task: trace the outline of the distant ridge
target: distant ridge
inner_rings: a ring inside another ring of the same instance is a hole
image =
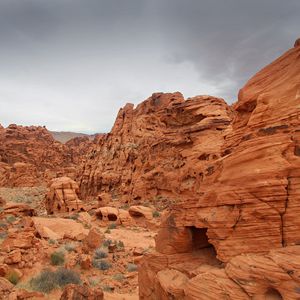
[[[49,131],[55,140],[56,140],[62,143],[65,143],[70,140],[77,137],[87,137],[91,140],[93,140],[96,135],[97,134],[90,135],[82,133],[71,132],[63,131]]]

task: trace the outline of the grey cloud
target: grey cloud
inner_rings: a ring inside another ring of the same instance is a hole
[[[108,131],[112,125],[118,109],[127,102],[139,103],[155,91],[181,91],[187,97],[199,94],[213,94],[224,98],[230,103],[236,100],[238,89],[257,71],[290,47],[299,34],[300,0],[206,0],[109,0],[0,0],[0,123],[46,124],[50,129],[93,132],[98,131]]]

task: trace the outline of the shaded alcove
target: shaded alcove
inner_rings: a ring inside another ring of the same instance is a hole
[[[111,214],[111,213],[107,215],[109,221],[117,221],[118,217],[114,214]]]
[[[190,230],[192,238],[192,250],[195,251],[204,250],[207,252],[205,253],[210,253],[210,256],[214,258],[214,262],[218,264],[222,262],[217,259],[217,253],[214,247],[209,241],[207,233],[208,228],[198,228],[194,226],[189,226],[188,229]]]
[[[283,298],[279,292],[275,289],[274,288],[270,288],[270,290],[269,288],[265,294],[265,300],[283,300]]]

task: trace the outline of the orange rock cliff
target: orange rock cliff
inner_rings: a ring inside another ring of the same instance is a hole
[[[156,239],[156,252],[145,256],[139,272],[140,299],[300,299],[300,280],[298,275],[300,271],[300,172],[300,48],[298,42],[294,47],[258,73],[240,90],[238,101],[232,106],[234,115],[230,130],[226,131],[225,139],[221,146],[221,155],[210,164],[210,171],[199,183],[198,192],[190,195],[188,199],[175,204],[162,224]]]

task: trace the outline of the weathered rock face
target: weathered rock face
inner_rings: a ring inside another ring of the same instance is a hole
[[[70,176],[75,178],[77,165],[81,162],[83,158],[93,145],[93,142],[82,138],[78,138],[74,141],[70,141],[65,145],[55,141],[50,133],[46,128],[39,126],[19,126],[12,124],[6,128],[0,127],[0,186],[34,186],[46,182],[50,179],[60,175]]]
[[[52,214],[56,212],[65,212],[80,211],[84,211],[84,206],[83,202],[79,198],[80,196],[79,191],[79,187],[77,183],[71,179],[67,177],[62,177],[54,179],[50,182],[49,192],[47,193],[45,206],[48,214]]]
[[[83,174],[80,179],[80,186],[83,197],[94,196],[105,192],[126,202],[142,203],[146,200],[155,202],[159,197],[174,200],[195,196],[198,192],[200,183],[203,177],[212,171],[207,166],[220,157],[221,148],[224,141],[224,136],[229,129],[232,114],[230,109],[222,99],[206,96],[200,96],[185,100],[180,93],[168,94],[157,93],[153,95],[134,109],[133,104],[128,104],[120,110],[111,133],[100,138],[99,143],[84,166]]]
[[[191,267],[185,266],[180,270],[171,261],[173,256],[180,255],[180,261],[204,248],[216,251],[215,256],[227,266],[210,266],[199,274],[189,275],[189,279],[180,291],[186,299],[298,299],[300,279],[292,274],[300,273],[299,259],[300,227],[299,215],[300,211],[300,105],[300,47],[296,46],[258,73],[240,90],[238,102],[234,105],[234,119],[232,123],[232,131],[228,131],[221,149],[221,155],[207,168],[211,171],[203,175],[196,192],[190,198],[174,205],[173,209],[163,224],[156,240],[156,249],[159,254],[152,255],[145,260],[140,272],[140,299],[162,299],[160,295],[172,291],[171,286],[161,280],[161,271],[173,268],[185,274],[191,274]],[[241,254],[251,253],[248,257]],[[177,299],[181,297],[171,294]]]

